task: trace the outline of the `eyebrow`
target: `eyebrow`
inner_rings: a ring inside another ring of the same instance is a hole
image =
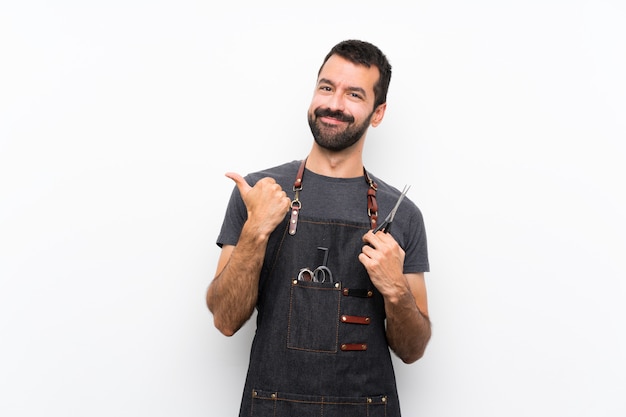
[[[366,91],[363,88],[359,87],[355,87],[349,86],[346,90],[353,92],[357,92],[361,94],[365,97],[367,97]],[[334,87],[336,86],[335,83],[328,79],[324,78],[320,78],[318,81],[318,85],[325,83],[330,85]]]

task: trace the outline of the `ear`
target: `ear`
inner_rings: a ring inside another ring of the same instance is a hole
[[[383,103],[377,107],[371,119],[370,123],[372,127],[377,127],[382,121],[385,113],[386,107],[386,103]]]

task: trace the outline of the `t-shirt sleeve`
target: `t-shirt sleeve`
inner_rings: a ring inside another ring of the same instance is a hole
[[[429,272],[430,268],[428,256],[427,240],[425,227],[423,217],[421,211],[415,205],[413,214],[410,219],[408,230],[410,231],[410,235],[407,240],[408,243],[405,249],[405,256],[404,273],[414,273]]]
[[[236,245],[239,239],[240,234],[244,224],[247,219],[247,210],[237,187],[235,186],[231,194],[228,204],[220,232],[217,239],[216,243],[220,248],[224,245]]]

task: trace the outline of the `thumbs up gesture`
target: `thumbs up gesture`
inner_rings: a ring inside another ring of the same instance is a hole
[[[269,235],[284,218],[290,209],[291,201],[282,188],[273,178],[267,177],[260,179],[254,186],[250,186],[239,173],[229,172],[224,175],[234,181],[239,191],[246,206],[248,214],[248,225],[256,228],[256,232],[262,235]]]

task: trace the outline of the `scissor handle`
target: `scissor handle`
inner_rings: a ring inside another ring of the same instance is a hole
[[[324,266],[319,266],[312,271],[308,268],[303,268],[299,271],[297,279],[300,281],[314,282],[321,283],[327,282],[332,283],[334,282],[332,275],[332,273],[328,267]]]
[[[308,268],[303,268],[299,271],[297,279],[300,281],[304,281],[309,282],[314,280],[314,273]]]
[[[314,270],[313,275],[313,280],[316,282],[322,282],[320,283],[326,282],[327,278],[329,283],[333,283],[334,281],[333,280],[332,273],[328,267],[321,265],[323,266],[319,266]]]

